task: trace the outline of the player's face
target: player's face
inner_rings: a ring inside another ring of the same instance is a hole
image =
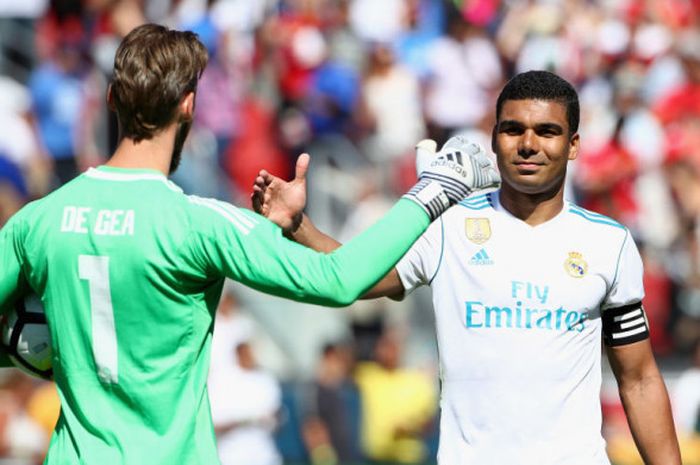
[[[579,140],[578,134],[569,135],[566,106],[556,101],[536,100],[509,100],[504,103],[493,133],[492,147],[497,156],[498,165],[503,182],[503,187],[523,194],[556,194],[562,191],[568,160],[573,160],[577,156]]]

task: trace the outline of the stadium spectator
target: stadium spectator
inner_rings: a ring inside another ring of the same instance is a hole
[[[43,455],[48,443],[48,439],[41,427],[29,413],[27,408],[35,389],[35,381],[19,372],[13,372],[6,375],[0,384],[0,395],[2,399],[0,411],[0,455],[23,465],[37,465],[42,463]]]
[[[642,457],[648,463],[681,463],[667,391],[652,352],[643,308],[642,261],[628,229],[608,217],[585,210],[563,199],[567,165],[579,152],[579,105],[576,91],[567,81],[547,71],[531,71],[514,76],[499,94],[492,144],[504,182],[498,192],[470,197],[429,230],[385,278],[364,297],[392,296],[398,298],[422,285],[432,286],[441,364],[441,438],[438,459],[440,464],[458,464],[470,459],[478,463],[555,463],[608,464],[601,431],[600,397],[601,377],[601,336],[617,382],[627,419]],[[299,192],[305,186],[298,178],[289,184],[262,171],[254,195],[270,217],[295,217],[300,213]],[[298,241],[317,250],[331,251],[340,244],[319,231],[305,215],[292,235]]]
[[[221,298],[218,305],[212,340],[211,358],[209,372],[209,384],[216,383],[215,377],[230,371],[232,366],[239,367],[232,351],[242,342],[250,342],[256,331],[254,322],[240,303],[233,288],[233,283],[227,280],[224,285]]]
[[[447,34],[433,42],[428,53],[428,70],[425,101],[425,113],[430,137],[440,144],[457,131],[477,127],[487,115],[493,92],[501,83],[503,72],[497,51],[492,42],[487,39],[482,29],[466,22],[459,12],[451,8],[448,15]]]
[[[55,427],[60,414],[60,400],[57,393],[55,384],[53,382],[41,381],[32,391],[27,402],[27,412],[30,418],[40,427],[44,434],[45,438],[45,445],[48,445],[51,436]]]
[[[32,289],[40,295],[52,337],[53,371],[61,400],[61,415],[47,455],[46,463],[157,464],[218,463],[206,388],[212,321],[226,276],[268,293],[320,305],[342,306],[350,304],[392,267],[431,222],[474,189],[493,185],[498,179],[494,167],[467,146],[461,147],[469,156],[455,164],[427,166],[417,185],[373,228],[332,255],[316,253],[284,239],[279,228],[261,216],[220,201],[186,195],[166,177],[177,169],[193,116],[197,83],[207,63],[207,50],[192,32],[175,31],[152,23],[133,29],[122,41],[115,55],[114,75],[107,94],[109,105],[117,112],[122,138],[107,164],[88,171],[50,195],[22,209],[0,230],[0,308],[4,311]],[[308,157],[301,157],[298,165],[308,164]],[[473,173],[465,180],[465,169]]]
[[[371,461],[379,463],[396,463],[411,464],[424,463],[427,458],[427,449],[424,443],[424,436],[436,412],[436,394],[434,384],[426,374],[420,371],[403,367],[401,362],[403,344],[398,334],[391,330],[385,330],[376,341],[372,360],[359,363],[353,375],[359,389],[362,407],[362,417],[361,436],[365,454]]]
[[[418,79],[405,68],[396,62],[394,49],[386,44],[377,44],[371,49],[367,73],[362,88],[362,107],[364,111],[360,113],[364,118],[364,125],[368,134],[365,151],[375,166],[385,173],[385,179],[391,179],[391,169],[396,159],[412,152],[416,141],[425,137],[425,126],[421,106],[421,93]]]
[[[220,370],[208,383],[213,423],[217,439],[218,454],[222,465],[248,464],[253,465],[280,465],[283,461],[275,445],[273,435],[278,423],[278,416],[281,405],[281,393],[279,384],[275,378],[257,365],[250,343],[245,338],[230,349],[232,360],[226,370]]]
[[[22,177],[21,183],[27,187],[20,189],[26,198],[36,198],[45,194],[48,190],[50,179],[52,175],[50,160],[42,150],[33,125],[31,110],[31,98],[28,88],[15,80],[0,76],[0,152],[6,156],[7,160],[18,168]]]
[[[670,159],[686,158],[700,168],[700,152],[698,148],[698,133],[697,128],[700,122],[700,31],[690,29],[679,35],[677,48],[683,67],[685,80],[667,92],[665,96],[658,101],[654,109],[659,119],[665,127],[668,147],[667,152]]]
[[[698,230],[700,214],[700,177],[697,166],[691,160],[680,159],[668,163],[666,167],[667,182],[674,202],[674,210],[679,226],[679,232],[673,244],[667,250],[667,271],[677,288],[673,298],[674,342],[676,349],[688,349],[700,336],[700,245],[698,241]]]
[[[87,52],[88,44],[86,34],[78,20],[65,21],[57,45],[50,60],[42,63],[32,74],[29,81],[29,87],[32,99],[32,107],[41,141],[54,163],[54,171],[57,179],[54,187],[62,185],[75,177],[82,169],[79,159],[85,154],[81,152],[82,146],[82,125],[90,120],[85,120],[88,96],[89,76],[91,69],[90,57]]]
[[[700,463],[700,339],[696,339],[691,355],[692,365],[682,371],[671,393],[672,402],[679,438],[683,463],[688,464]]]
[[[11,216],[15,213],[26,203],[27,197],[27,190],[25,181],[19,168],[0,152],[0,226],[4,225]]]
[[[337,343],[324,345],[318,365],[314,385],[313,415],[306,421],[305,429],[309,439],[325,437],[325,441],[310,441],[307,445],[311,457],[318,456],[325,446],[340,464],[354,464],[360,461],[359,435],[360,401],[357,387],[351,377],[351,371],[353,367],[353,357],[351,349],[348,344]],[[324,430],[324,433],[309,436],[315,430]]]

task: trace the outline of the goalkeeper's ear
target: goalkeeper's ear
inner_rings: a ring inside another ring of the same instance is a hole
[[[428,167],[430,163],[435,157],[437,149],[437,143],[431,139],[423,139],[417,143],[415,148],[416,154],[416,174],[419,179],[421,175]]]

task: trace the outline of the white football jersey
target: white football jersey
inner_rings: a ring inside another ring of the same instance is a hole
[[[566,202],[560,214],[535,228],[509,214],[499,203],[497,192],[469,198],[448,211],[415,244],[396,267],[407,293],[423,283],[432,286],[442,384],[439,465],[604,465],[609,465],[601,432],[601,312],[642,301],[642,261],[628,229],[613,220]]]

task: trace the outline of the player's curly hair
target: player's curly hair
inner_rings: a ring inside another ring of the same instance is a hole
[[[121,136],[138,141],[151,138],[158,132],[174,121],[177,116],[177,107],[182,98],[189,92],[195,92],[198,81],[207,64],[208,58],[207,50],[194,32],[171,30],[163,26],[154,24],[145,24],[134,29],[124,38],[116,53],[114,64],[114,72],[111,84],[111,100],[120,122]]]
[[[560,102],[566,107],[569,130],[569,134],[573,135],[578,131],[580,112],[579,99],[576,91],[570,83],[557,75],[547,71],[534,70],[518,74],[508,81],[498,97],[496,107],[496,117],[498,121],[504,102],[508,100],[523,100],[530,99],[554,101]]]

